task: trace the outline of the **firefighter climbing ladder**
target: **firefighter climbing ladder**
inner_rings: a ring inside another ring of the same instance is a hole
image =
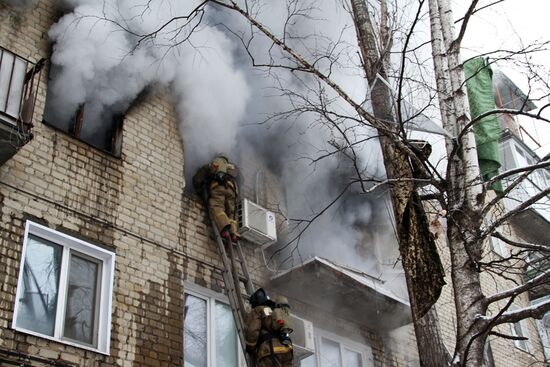
[[[243,281],[247,294],[250,295],[254,292],[254,288],[243,254],[242,248],[239,241],[233,242],[228,239],[226,247],[210,211],[208,211],[209,217],[223,264],[223,270],[222,274],[225,284],[226,290],[241,346],[242,346],[246,361],[248,367],[253,367],[253,364],[245,350],[246,345],[245,336],[245,309],[240,282]],[[240,265],[242,272],[241,276],[236,264]],[[205,192],[204,198],[206,203],[207,195]],[[238,259],[234,256],[236,252]]]

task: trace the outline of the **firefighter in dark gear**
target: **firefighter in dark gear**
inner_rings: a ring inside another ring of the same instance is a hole
[[[254,356],[256,363],[256,367],[292,367],[293,363],[293,351],[291,343],[282,343],[278,334],[272,327],[272,314],[275,303],[271,301],[263,289],[259,288],[250,298],[250,302],[252,309],[248,315],[247,320],[245,333],[246,341],[246,350]]]

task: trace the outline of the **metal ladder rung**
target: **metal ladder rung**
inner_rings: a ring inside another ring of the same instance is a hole
[[[246,292],[251,295],[254,291],[254,288],[243,254],[242,248],[239,241],[235,243],[228,240],[227,247],[229,250],[229,258],[226,249],[226,244],[223,240],[209,210],[208,214],[217,244],[224,268],[222,275],[225,284],[225,288],[229,301],[237,332],[244,355],[248,367],[254,367],[254,362],[246,352],[245,327],[245,316],[244,299],[248,299],[248,295],[241,292],[241,286],[240,282],[243,282]],[[204,195],[204,202],[207,203],[207,194],[205,190]],[[243,274],[239,275],[237,265],[239,265]],[[235,249],[237,253],[235,257]]]

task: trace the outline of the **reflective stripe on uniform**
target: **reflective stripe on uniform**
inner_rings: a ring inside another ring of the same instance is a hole
[[[292,349],[292,347],[290,346],[274,346],[273,348],[273,352],[277,354],[282,353],[287,353],[291,351]]]

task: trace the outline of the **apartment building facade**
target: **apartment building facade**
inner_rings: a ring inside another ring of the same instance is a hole
[[[223,268],[202,200],[188,189],[184,177],[184,147],[180,135],[178,118],[167,89],[152,89],[141,94],[122,116],[112,116],[100,131],[94,131],[84,105],[66,124],[56,121],[56,111],[45,113],[48,102],[48,86],[53,80],[49,61],[51,45],[46,31],[62,16],[62,7],[54,0],[41,0],[19,8],[8,2],[0,2],[0,44],[2,51],[0,82],[2,133],[2,164],[0,168],[2,289],[0,313],[0,364],[40,366],[236,366],[243,363],[226,297],[222,275]],[[317,313],[316,320],[324,320],[322,329],[315,327],[315,343],[322,343],[336,364],[349,366],[406,365],[405,357],[368,323],[357,323],[297,300],[294,307],[301,316]],[[269,287],[270,276],[261,254],[252,244],[244,245],[245,256],[255,284]],[[243,187],[249,198],[267,203],[270,192],[259,199],[253,188]],[[251,163],[242,168],[245,174],[256,174]],[[400,307],[406,307],[406,301],[399,300]],[[326,365],[320,360],[308,363]],[[360,286],[371,289],[360,280]]]
[[[62,14],[62,7],[55,0],[39,0],[24,8],[0,1],[0,116],[2,140],[0,175],[0,274],[3,288],[0,297],[0,364],[38,366],[183,366],[204,367],[240,366],[244,364],[224,290],[223,267],[202,200],[189,189],[184,177],[184,146],[177,116],[168,88],[152,88],[141,94],[121,116],[110,116],[99,132],[92,127],[84,105],[66,124],[56,120],[56,114],[46,114],[51,73],[49,61],[51,45],[46,33]],[[297,266],[271,273],[257,245],[245,242],[244,251],[254,284],[290,297],[294,314],[305,323],[301,338],[308,341],[295,364],[304,367],[324,367],[419,366],[406,295],[390,291],[380,279],[325,257],[312,257]],[[280,192],[270,187],[259,192],[259,169],[250,152],[242,151],[237,160],[243,167],[245,197],[270,210]],[[503,361],[516,360],[518,367],[531,360],[526,353],[509,348],[510,340],[494,348],[496,366],[510,366]],[[450,292],[440,300],[440,314],[449,342],[454,338]]]

